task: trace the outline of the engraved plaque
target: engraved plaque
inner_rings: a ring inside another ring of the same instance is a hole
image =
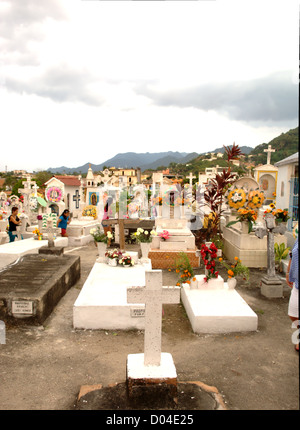
[[[145,308],[131,308],[130,310],[130,314],[132,318],[139,317],[144,317],[145,315]]]
[[[32,301],[16,300],[14,301],[12,301],[12,313],[15,314],[33,314],[33,303]]]

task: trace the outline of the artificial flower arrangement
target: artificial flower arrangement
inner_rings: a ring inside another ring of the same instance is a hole
[[[42,220],[43,218],[44,217],[40,214],[38,215],[37,216],[37,220]]]
[[[165,242],[168,238],[169,240],[170,235],[168,231],[167,230],[163,230],[160,234],[159,232],[159,237],[161,237]]]
[[[247,201],[247,195],[245,190],[241,187],[242,188],[237,188],[229,189],[227,196],[228,205],[232,208],[237,209],[244,207]]]
[[[153,230],[150,231],[150,232],[141,228],[138,228],[136,232],[134,232],[131,236],[131,238],[136,240],[137,243],[150,243],[152,242],[152,238],[158,234]]]
[[[99,226],[96,228],[92,228],[90,231],[90,233],[93,237],[95,242],[102,242],[107,244],[107,243],[113,239],[113,233],[109,231],[106,234],[101,231]]]
[[[106,250],[105,256],[109,258],[110,259],[115,259],[119,260],[122,256],[122,252],[120,250],[116,249],[113,250],[107,251]]]
[[[97,219],[97,211],[96,206],[90,205],[88,205],[83,209],[82,216],[89,216],[95,218],[93,219]]]
[[[252,209],[256,209],[261,207],[263,204],[265,197],[264,193],[262,190],[256,189],[258,190],[251,190],[248,194],[248,207]]]
[[[241,260],[237,257],[235,257],[235,263],[230,265],[224,262],[223,258],[219,258],[219,262],[227,269],[228,278],[230,279],[234,277],[240,276],[244,279],[248,281],[250,276],[249,272],[249,268],[241,263]]]
[[[119,258],[118,262],[120,265],[127,266],[134,266],[134,261],[131,257],[130,255],[125,253],[124,255],[123,253],[121,258]]]
[[[216,265],[215,260],[217,256],[217,248],[213,242],[212,242],[209,247],[204,244],[201,245],[201,249],[200,251],[201,257],[205,265],[206,271],[206,275],[204,279],[205,283],[206,282],[213,278],[218,278],[219,272],[220,271],[216,271]]]
[[[253,229],[253,223],[254,225],[257,219],[257,213],[255,210],[247,208],[241,208],[238,210],[238,214],[236,218],[236,221],[232,221],[227,224],[226,227],[229,227],[234,224],[238,222],[248,221],[248,233],[250,233]]]

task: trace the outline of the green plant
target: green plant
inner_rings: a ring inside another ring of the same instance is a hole
[[[180,273],[180,275],[179,279],[176,284],[176,285],[181,287],[182,283],[186,283],[190,284],[190,280],[194,277],[194,272],[187,255],[185,252],[180,252],[179,255],[175,261],[175,267],[176,273]]]
[[[275,257],[275,261],[278,262],[278,271],[281,272],[283,271],[282,259],[283,261],[288,255],[290,250],[290,246],[286,248],[284,243],[281,243],[280,245],[277,243],[274,244]]]
[[[230,265],[224,262],[223,258],[219,258],[219,262],[227,269],[228,278],[231,279],[229,278],[240,276],[244,278],[244,279],[248,281],[250,276],[250,272],[248,267],[242,264],[240,259],[237,257],[235,257],[235,263]]]
[[[101,231],[99,226],[96,228],[94,228],[90,230],[90,233],[93,237],[95,242],[103,242],[107,244],[109,240],[113,239],[113,235],[109,230],[106,234]]]
[[[216,246],[217,248],[222,250],[223,252],[224,248],[224,244],[222,239],[220,235],[218,234],[214,236],[213,236],[211,240]]]
[[[150,243],[152,242],[152,238],[158,234],[153,230],[151,231],[150,232],[141,228],[138,228],[137,231],[131,234],[131,239],[133,239],[138,243]]]

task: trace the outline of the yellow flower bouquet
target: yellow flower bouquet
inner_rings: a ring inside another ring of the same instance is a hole
[[[242,208],[238,210],[238,216],[236,217],[236,221],[232,221],[227,224],[226,227],[228,227],[238,222],[248,221],[248,233],[250,233],[253,229],[253,223],[254,225],[257,219],[257,213],[255,210],[247,208]]]

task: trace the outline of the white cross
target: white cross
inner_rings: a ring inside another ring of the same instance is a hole
[[[275,152],[275,149],[272,149],[271,144],[270,146],[269,144],[267,149],[263,149],[265,150],[263,151],[268,153],[267,156],[267,164],[270,164],[271,158],[271,152]]]
[[[161,336],[162,314],[162,303],[174,304],[180,302],[180,287],[168,287],[162,286],[162,270],[153,270],[145,272],[146,287],[132,287],[127,289],[127,303],[145,303],[145,326],[144,349],[144,365],[160,366],[161,360]]]
[[[185,178],[189,179],[190,186],[192,187],[193,183],[192,182],[193,179],[197,177],[195,176],[194,175],[193,177],[192,172],[190,172],[189,176],[188,176]]]

